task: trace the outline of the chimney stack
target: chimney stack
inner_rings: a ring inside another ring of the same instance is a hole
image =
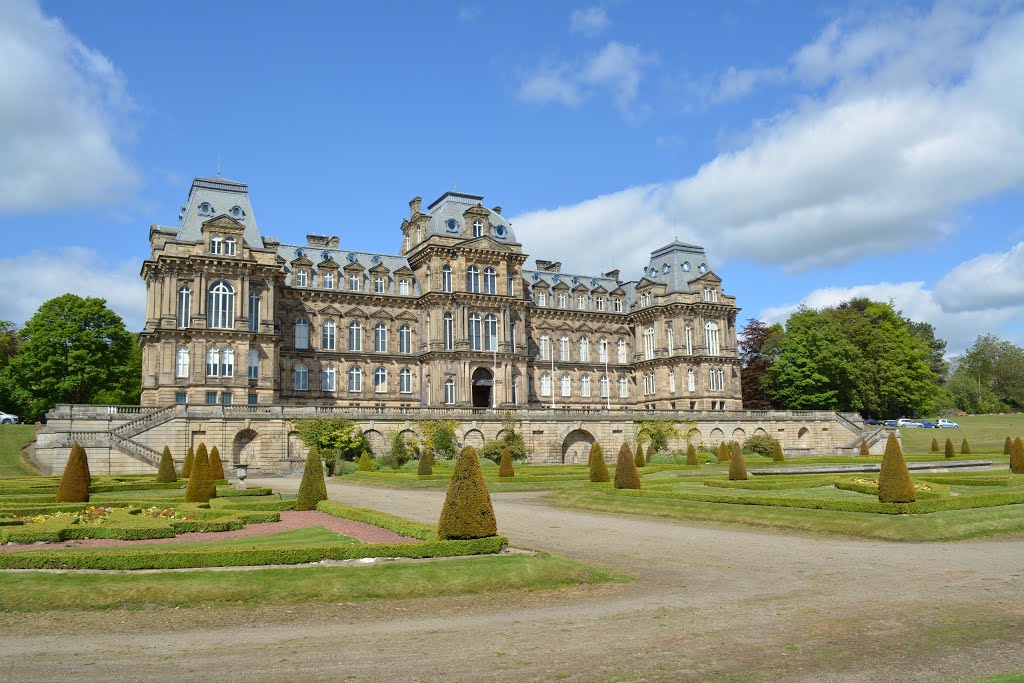
[[[409,203],[410,209],[410,217],[415,218],[419,214],[421,210],[421,206],[422,198],[418,196],[412,199]]]

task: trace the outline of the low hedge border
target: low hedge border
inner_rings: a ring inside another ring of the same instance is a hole
[[[218,497],[229,498],[260,496],[265,496],[272,495],[274,491],[269,487],[257,487],[245,489],[238,489],[234,487],[222,487],[217,490]]]
[[[1010,474],[993,476],[990,472],[986,472],[986,476],[970,476],[940,473],[928,474],[928,481],[950,485],[1008,487],[1024,486],[1024,477]]]
[[[173,544],[138,548],[62,550],[42,550],[0,554],[0,569],[85,569],[120,570],[165,569],[299,564],[318,562],[324,560],[345,560],[375,557],[395,557],[416,558],[495,554],[508,545],[508,539],[502,535],[483,539],[464,541],[455,540],[389,544],[347,544],[224,549],[187,548],[177,547]]]
[[[316,509],[327,514],[337,517],[365,523],[384,528],[399,534],[427,541],[433,541],[437,536],[437,528],[433,525],[411,521],[394,515],[369,509],[355,507],[328,500],[318,503]]]
[[[833,482],[837,489],[846,490],[878,497],[878,486],[856,482],[851,479],[838,479]],[[946,497],[950,496],[950,489],[945,484],[923,479],[919,479],[914,482],[925,484],[931,487],[931,491],[916,490],[915,494],[917,498],[925,498]]]
[[[702,480],[703,485],[709,487],[754,490],[785,490],[805,488],[818,488],[832,485],[833,480],[829,479],[803,480],[763,480],[750,479],[741,481],[717,480]],[[674,480],[674,484],[679,482]]]
[[[242,500],[218,498],[211,501],[211,507],[215,509],[238,510],[269,511],[280,511],[293,510],[296,503],[296,499],[284,500],[279,499],[263,501]]]

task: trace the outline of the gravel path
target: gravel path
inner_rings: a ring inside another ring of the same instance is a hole
[[[240,530],[220,532],[199,532],[179,534],[175,537],[134,541],[107,539],[70,540],[65,542],[46,544],[0,544],[0,552],[11,552],[46,549],[128,546],[199,541],[216,541],[249,538],[321,525],[331,531],[351,537],[367,543],[385,543],[416,542],[420,539],[404,536],[382,528],[356,521],[339,518],[322,512],[313,511],[281,511],[281,521],[246,525]]]
[[[1024,670],[1020,634],[1024,626],[1024,537],[945,543],[902,544],[826,538],[557,509],[533,492],[493,495],[499,527],[517,546],[544,549],[633,574],[636,583],[548,591],[306,607],[206,610],[158,610],[10,615],[0,620],[0,680],[64,681],[85,675],[102,680],[318,681],[694,681],[901,682],[972,681],[999,673]],[[432,490],[387,490],[329,482],[330,498],[423,521],[436,521],[445,492]],[[298,485],[298,479],[273,481],[279,490]],[[322,634],[343,634],[335,646],[327,644]]]

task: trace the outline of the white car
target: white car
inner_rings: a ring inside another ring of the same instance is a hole
[[[16,424],[20,421],[16,415],[0,412],[0,424]]]
[[[939,428],[952,428],[959,429],[960,425],[957,423],[947,419],[943,418],[936,421],[936,426]]]
[[[900,428],[920,428],[921,424],[911,419],[902,418],[896,421],[896,426]]]

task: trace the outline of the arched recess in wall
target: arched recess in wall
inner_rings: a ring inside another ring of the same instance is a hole
[[[583,429],[577,429],[570,432],[563,441],[561,452],[563,462],[570,463],[588,462],[590,449],[595,440],[591,433]]]
[[[485,441],[483,433],[477,429],[471,429],[464,434],[462,445],[465,446],[471,446],[478,450],[483,446]]]
[[[759,427],[754,430],[753,435],[755,437],[760,437],[767,436],[767,431],[763,428]]]
[[[702,435],[699,429],[695,428],[691,428],[686,434],[686,439],[687,443],[692,444],[696,447],[697,446],[702,443]]]
[[[808,447],[810,439],[809,435],[810,433],[809,429],[803,426],[799,431],[797,437],[797,447]]]
[[[288,445],[287,456],[294,458],[303,457],[307,454],[308,450],[296,431],[289,432],[287,437],[288,441]]]
[[[364,435],[368,440],[371,449],[374,455],[378,456],[384,453],[385,449],[385,440],[383,435],[378,431],[374,429],[364,431]]]
[[[259,434],[255,431],[251,429],[244,429],[236,434],[233,440],[231,456],[231,462],[236,465],[242,463],[251,465],[258,461],[259,453]]]
[[[742,444],[746,441],[746,435],[745,431],[741,428],[736,428],[732,434],[732,441]]]
[[[409,446],[413,443],[419,443],[419,437],[414,431],[409,429],[405,429],[400,432],[402,438],[404,443]]]
[[[716,428],[711,431],[709,438],[709,445],[717,447],[725,438],[725,434],[720,428]]]

